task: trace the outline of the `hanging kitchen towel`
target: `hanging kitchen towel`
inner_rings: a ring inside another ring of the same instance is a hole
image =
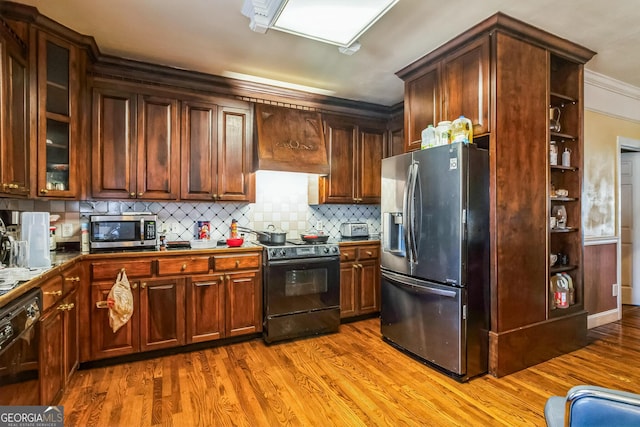
[[[129,321],[133,313],[133,297],[128,279],[123,268],[118,275],[116,280],[108,295],[107,302],[109,309],[109,323],[114,333],[121,327]]]

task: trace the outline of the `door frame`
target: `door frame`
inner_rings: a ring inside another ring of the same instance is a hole
[[[621,249],[622,245],[621,236],[621,218],[622,214],[621,203],[621,172],[622,149],[635,152],[640,152],[640,140],[619,136],[617,138],[617,143],[616,158],[617,162],[616,205],[616,233],[618,242],[617,247],[617,271],[618,293],[618,299],[617,303],[619,314],[618,320],[622,317],[622,300],[621,277],[622,272],[621,261]],[[640,274],[640,269],[635,266],[632,261],[632,270],[639,270],[636,273]]]

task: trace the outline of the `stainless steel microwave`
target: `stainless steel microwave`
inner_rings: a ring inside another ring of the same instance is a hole
[[[90,215],[89,232],[90,251],[95,252],[113,250],[132,250],[155,249],[157,244],[157,215],[146,213],[131,213],[119,215]]]

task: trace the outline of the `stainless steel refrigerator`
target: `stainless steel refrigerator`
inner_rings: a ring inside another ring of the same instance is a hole
[[[385,341],[461,381],[486,372],[488,363],[488,332],[490,325],[489,271],[490,261],[488,151],[473,144],[455,143],[387,158],[382,160],[382,177],[381,332]]]

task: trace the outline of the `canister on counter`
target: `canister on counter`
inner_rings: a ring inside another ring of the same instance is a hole
[[[211,231],[210,221],[198,221],[197,223],[198,231],[197,235],[198,239],[202,239],[209,240],[210,238],[210,229]]]
[[[233,239],[238,238],[238,224],[236,219],[232,219],[232,221],[230,229],[230,238]]]
[[[451,143],[451,121],[442,121],[438,123],[436,128],[437,144],[440,145],[446,145]]]

